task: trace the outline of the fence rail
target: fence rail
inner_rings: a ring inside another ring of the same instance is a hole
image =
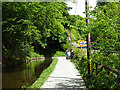
[[[112,69],[106,66],[99,64],[95,62],[93,64],[95,65],[95,69],[93,66],[92,71],[92,75],[93,73],[96,69],[96,74],[97,76],[99,72],[103,70],[103,68],[109,71],[107,73],[109,76],[110,72],[116,73],[115,74],[117,75],[118,79],[117,83],[118,81],[118,86],[120,86],[120,68],[118,66],[118,71]],[[98,66],[100,66],[100,71],[98,71]]]

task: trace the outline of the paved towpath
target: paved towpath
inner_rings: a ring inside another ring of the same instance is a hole
[[[66,60],[66,57],[58,57],[58,62],[55,68],[55,69],[48,79],[43,85],[41,88],[86,88],[85,84],[83,80],[78,71],[73,64],[73,63],[70,62],[70,60]]]

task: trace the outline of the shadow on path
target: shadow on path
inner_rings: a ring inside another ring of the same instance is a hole
[[[75,68],[74,64],[69,61],[71,60],[66,60],[66,57],[58,57],[58,62],[56,66],[54,71],[53,72],[49,77],[47,81],[45,82],[41,88],[86,88],[85,84],[77,69]]]
[[[59,80],[59,83],[56,84],[55,88],[85,88],[81,86],[84,86],[83,79],[81,78],[82,79],[78,78],[74,78],[64,77],[51,77],[49,78],[54,78],[56,82],[57,81]]]

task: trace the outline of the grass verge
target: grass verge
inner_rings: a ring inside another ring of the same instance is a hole
[[[43,71],[39,78],[34,82],[32,86],[28,87],[31,88],[40,88],[48,78],[55,68],[56,65],[58,61],[58,59],[56,58],[54,59],[53,60],[49,67]]]

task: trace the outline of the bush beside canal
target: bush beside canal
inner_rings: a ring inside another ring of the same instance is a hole
[[[112,69],[118,71],[115,69],[115,65],[117,65],[117,60],[119,59],[115,56],[117,55],[111,54],[109,55],[112,55],[108,57],[103,56],[103,53],[98,53],[100,52],[94,53],[92,54],[91,65],[92,71],[92,75],[88,80],[88,62],[86,52],[80,49],[75,49],[74,54],[75,54],[73,59],[72,60],[72,61],[80,73],[82,77],[83,78],[87,88],[114,88],[112,89],[118,90],[119,85],[118,87],[117,83],[118,81],[116,80],[118,80],[116,75],[113,73],[111,72],[107,72],[109,71],[103,68],[103,69],[102,71],[101,67],[103,64],[104,66],[112,68]],[[93,62],[96,62],[102,65],[100,67],[99,65],[97,71],[94,71],[93,73],[93,66],[96,70],[96,66],[93,65]],[[95,74],[98,73],[97,75]],[[107,74],[109,73],[109,75]],[[115,62],[112,62],[113,61]]]
[[[31,88],[40,88],[48,78],[55,68],[56,64],[57,64],[58,60],[57,58],[54,58],[52,62],[48,68],[44,70],[38,79],[34,82],[32,86],[28,87]]]
[[[30,60],[32,58],[37,58],[44,57],[44,55],[31,51],[29,55],[31,55],[25,59]]]
[[[66,52],[62,51],[56,51],[55,55],[53,56],[56,57],[61,56],[65,56],[66,54]]]

